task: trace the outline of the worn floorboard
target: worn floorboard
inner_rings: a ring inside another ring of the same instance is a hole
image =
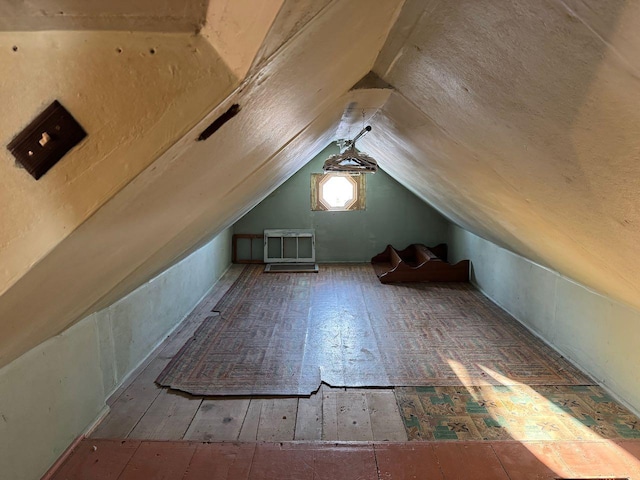
[[[338,441],[338,426],[337,403],[337,394],[340,389],[331,388],[325,385],[323,385],[321,389],[322,397],[322,439],[328,441]]]
[[[250,401],[249,399],[205,399],[200,406],[184,437],[185,440],[206,441],[234,441],[238,439],[244,421],[246,417]]]
[[[258,430],[262,408],[263,399],[251,399],[239,434],[238,440],[242,442],[251,442],[257,440]]]
[[[167,358],[155,357],[125,390],[117,398],[110,406],[111,411],[91,435],[97,438],[127,438],[131,432],[146,413],[155,400],[164,389],[155,384],[153,380],[157,372],[161,371],[168,362]]]
[[[298,399],[298,406],[294,439],[297,440],[322,440],[322,432],[323,428],[322,415],[322,395],[320,391],[307,398],[303,397]]]
[[[373,433],[367,404],[365,391],[361,389],[346,389],[337,392],[336,398],[337,416],[337,428],[338,440],[373,441]]]
[[[389,441],[398,442],[407,441],[407,436],[405,428],[400,415],[393,390],[387,389],[383,390],[379,389],[374,389],[365,392],[367,404],[373,437],[374,441]]]
[[[163,390],[156,398],[145,414],[128,436],[129,438],[149,440],[182,440],[185,434],[193,420],[202,402],[202,398],[193,396],[179,392]]]
[[[262,407],[258,427],[256,440],[269,442],[280,441],[289,441],[294,439],[298,400],[297,398],[286,398],[282,399],[267,399],[262,401]]]

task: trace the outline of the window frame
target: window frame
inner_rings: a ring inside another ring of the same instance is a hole
[[[311,173],[311,211],[318,211],[341,212],[352,211],[365,210],[366,202],[366,184],[365,175],[354,175],[337,172],[332,172],[328,173]],[[332,207],[325,202],[321,197],[322,193],[322,187],[327,181],[334,177],[346,177],[354,186],[354,199],[349,202],[345,207]]]

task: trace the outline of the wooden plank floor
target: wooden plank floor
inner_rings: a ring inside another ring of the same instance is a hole
[[[358,441],[406,441],[407,437],[392,389],[356,389],[332,388],[324,384],[311,397],[272,397],[268,398],[250,397],[199,397],[159,387],[153,382],[173,356],[190,337],[235,280],[244,267],[235,265],[225,274],[210,296],[197,307],[183,323],[113,395],[108,402],[112,410],[92,434],[91,438],[108,438],[150,440],[182,440],[222,442],[243,441],[265,441],[272,442],[297,440]]]
[[[158,387],[153,381],[212,309],[242,268],[234,267],[223,278],[216,289],[109,399],[111,411],[89,438],[81,441],[45,479],[136,479],[163,478],[167,480],[304,478],[393,480],[422,478],[447,479],[465,478],[490,479],[624,478],[640,479],[640,440],[558,441],[408,442],[393,389],[332,388],[324,384],[311,397],[226,397],[222,398],[193,396]]]
[[[323,385],[317,393],[308,398],[203,398],[163,389],[155,396],[144,394],[135,397],[135,391],[147,392],[135,381],[125,392],[121,401],[115,402],[110,413],[92,434],[91,438],[115,438],[147,440],[183,440],[219,442],[249,441],[271,442],[301,440],[354,441],[406,441],[407,437],[392,390],[336,389]]]
[[[152,354],[148,360],[108,401],[111,411],[93,433],[92,438],[221,442],[341,441],[474,440],[584,440],[602,438],[640,438],[638,431],[639,419],[626,411],[594,386],[571,387],[511,386],[508,391],[496,390],[491,386],[470,389],[466,387],[333,388],[323,383],[310,397],[201,397],[159,387],[154,381],[169,362],[207,317],[216,316],[215,306],[242,271],[243,266],[234,266],[225,274],[212,293],[200,303],[177,330]],[[520,399],[516,405],[509,398],[517,391]],[[563,411],[562,405],[573,405]]]
[[[609,442],[603,441],[581,443],[573,442],[540,443],[498,442],[368,443],[353,444],[300,442],[286,443],[213,443],[83,439],[56,471],[46,477],[50,480],[87,480],[91,479],[136,480],[160,479],[169,480],[284,480],[347,479],[388,480],[432,479],[522,480],[526,479],[553,480],[560,478],[615,478],[640,479],[640,443],[636,441]]]

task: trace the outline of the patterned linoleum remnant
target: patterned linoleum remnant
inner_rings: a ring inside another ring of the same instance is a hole
[[[536,385],[589,385],[593,382],[468,283],[448,283],[380,284],[370,264],[322,265],[318,273],[262,273],[262,266],[248,266],[215,308],[221,315],[207,318],[158,378],[158,384],[198,395],[308,395],[323,382],[336,387],[377,387],[429,385],[477,385],[506,383]]]
[[[640,439],[640,420],[629,411],[614,400],[600,386],[492,386],[399,387],[394,390],[409,440],[517,440],[521,441],[564,440],[568,441],[605,439]]]

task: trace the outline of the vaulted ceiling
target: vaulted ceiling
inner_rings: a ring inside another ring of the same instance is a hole
[[[375,129],[358,143],[391,175],[460,226],[618,300],[640,308],[637,247],[640,241],[640,208],[637,200],[640,144],[640,5],[633,1],[579,0],[483,0],[387,0],[373,4],[366,0],[273,0],[256,3],[248,0],[104,2],[36,0],[0,3],[0,96],[5,114],[0,118],[0,139],[5,145],[51,101],[58,98],[88,131],[87,139],[37,182],[15,165],[9,152],[0,153],[0,366],[90,313],[115,301],[212,238],[267,196],[331,141],[356,131],[363,114]],[[235,103],[240,112],[205,141],[196,141],[202,131]]]

